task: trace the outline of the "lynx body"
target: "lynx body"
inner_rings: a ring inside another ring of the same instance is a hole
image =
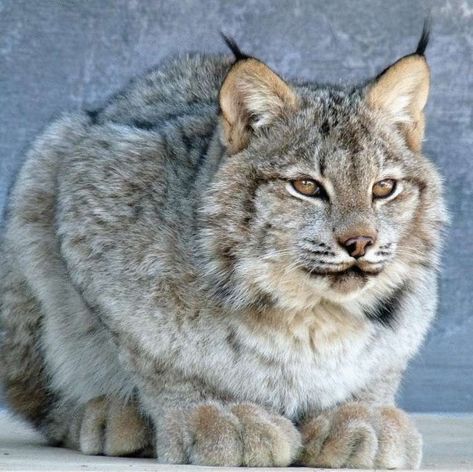
[[[174,60],[137,80],[98,111],[67,115],[51,125],[33,145],[11,194],[2,249],[0,297],[3,335],[1,373],[8,402],[14,410],[35,424],[53,442],[89,453],[154,455],[162,462],[252,466],[300,464],[334,467],[419,467],[421,454],[421,438],[405,414],[393,405],[402,372],[424,338],[436,309],[436,274],[441,230],[445,217],[439,175],[421,151],[429,73],[424,56],[425,34],[416,53],[403,58],[361,88],[339,88],[286,82],[260,61],[244,55],[232,44],[237,59],[193,55]]]

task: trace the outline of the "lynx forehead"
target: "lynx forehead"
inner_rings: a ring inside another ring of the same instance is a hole
[[[227,40],[236,57],[194,55],[172,60],[134,82],[96,111],[67,115],[51,125],[31,148],[11,195],[0,266],[0,308],[3,336],[0,371],[9,405],[45,433],[50,442],[92,454],[157,456],[160,462],[212,465],[280,466],[292,464],[329,467],[412,468],[420,466],[421,440],[413,424],[393,403],[402,372],[418,348],[435,313],[438,257],[445,214],[440,177],[421,151],[430,72],[424,54],[429,32],[425,29],[416,52],[401,59],[360,87],[337,87],[287,82],[261,61],[242,53],[232,41]]]

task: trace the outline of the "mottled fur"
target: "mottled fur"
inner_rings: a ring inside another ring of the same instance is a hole
[[[419,467],[421,438],[404,414],[394,407],[394,398],[402,372],[422,341],[435,312],[440,232],[445,219],[440,179],[433,165],[420,152],[429,71],[423,56],[417,53],[402,59],[377,78],[360,87],[342,88],[285,82],[260,61],[243,55],[234,65],[228,57],[187,56],[169,62],[136,81],[97,111],[67,115],[51,125],[33,146],[11,194],[2,254],[0,295],[3,336],[1,374],[11,408],[34,423],[53,442],[94,454],[154,454],[162,462],[252,466],[300,464],[336,467]],[[337,241],[370,230],[378,239],[359,261],[349,257]],[[316,179],[324,185],[329,197],[320,199],[299,195],[289,182],[302,177]],[[388,177],[400,181],[394,197],[374,202],[371,195],[372,183]]]

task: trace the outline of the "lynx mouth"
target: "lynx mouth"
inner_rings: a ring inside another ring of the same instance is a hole
[[[371,265],[355,263],[349,267],[346,267],[340,270],[326,270],[318,268],[311,268],[304,267],[305,272],[309,274],[312,277],[325,277],[329,283],[330,289],[340,294],[348,294],[356,292],[366,287],[370,280],[376,277],[383,270],[379,266],[375,267]]]
[[[312,276],[330,276],[340,278],[361,277],[365,277],[376,276],[383,270],[380,268],[367,267],[366,265],[361,266],[361,265],[356,264],[347,268],[339,270],[324,269],[316,268],[310,268],[303,266],[302,269],[307,273]]]

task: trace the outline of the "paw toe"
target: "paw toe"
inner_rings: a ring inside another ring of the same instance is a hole
[[[106,419],[106,400],[103,398],[98,398],[88,402],[83,413],[80,427],[79,442],[79,448],[82,453],[90,455],[97,455],[103,453],[104,435],[104,430]]]
[[[330,437],[324,444],[318,459],[318,465],[324,467],[331,467],[372,468],[377,449],[377,437],[375,432],[371,425],[363,422],[355,423],[349,425],[346,429],[335,432]]]
[[[403,468],[416,469],[420,467],[422,456],[422,437],[406,413],[394,407],[386,407],[380,410],[379,448],[375,462],[376,467],[390,469],[399,469]]]
[[[193,442],[189,456],[189,463],[200,465],[221,466],[237,466],[241,464],[242,452],[238,422],[235,416],[221,408],[215,405],[203,405],[195,409],[191,420],[194,433]]]
[[[114,405],[110,405],[106,428],[104,436],[104,454],[111,456],[124,456],[132,454],[145,449],[149,441],[148,430],[144,420],[139,414],[136,409],[130,406]]]
[[[237,416],[240,421],[243,447],[243,458],[242,465],[251,467],[274,466],[287,466],[294,460],[298,452],[300,444],[300,436],[296,429],[290,421],[285,418],[270,414],[254,405],[239,404],[232,407],[232,412]]]

